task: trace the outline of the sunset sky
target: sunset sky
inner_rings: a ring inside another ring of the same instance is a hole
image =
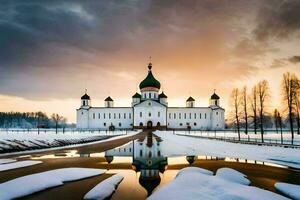
[[[221,104],[226,110],[228,106],[228,98],[232,88],[246,85],[250,88],[260,79],[267,79],[270,83],[272,99],[271,109],[280,105],[280,84],[283,72],[290,71],[300,76],[300,1],[264,0],[215,1],[193,0],[122,1],[13,1],[0,1],[0,111],[43,111],[49,114],[56,112],[67,117],[69,122],[75,122],[75,110],[80,104],[80,99],[86,88],[94,106],[103,106],[105,97],[110,96],[115,100],[115,106],[130,106],[131,97],[138,89],[138,84],[146,77],[149,55],[152,59],[154,76],[161,82],[163,89],[169,98],[169,106],[184,106],[188,96],[193,96],[196,100],[196,106],[208,106],[208,100],[214,89],[221,98]]]

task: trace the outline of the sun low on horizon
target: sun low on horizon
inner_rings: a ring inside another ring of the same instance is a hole
[[[220,96],[220,106],[229,109],[229,97],[232,89],[247,86],[249,90],[260,80],[268,80],[270,87],[271,103],[268,109],[272,110],[281,106],[280,85],[283,73],[290,71],[300,76],[300,56],[299,52],[300,36],[300,1],[200,1],[192,0],[185,3],[181,1],[146,1],[124,1],[120,2],[90,1],[4,1],[0,7],[0,112],[14,111],[25,112],[41,111],[48,114],[57,113],[66,117],[70,123],[76,122],[76,109],[80,107],[80,99],[86,90],[91,99],[92,105],[98,107],[104,106],[104,100],[109,96],[113,98],[115,106],[130,107],[133,95],[140,90],[139,85],[148,74],[148,65],[151,61],[153,75],[161,84],[160,92],[164,92],[168,97],[169,107],[185,106],[187,98],[191,96],[195,99],[196,107],[209,106],[209,100],[214,91]]]

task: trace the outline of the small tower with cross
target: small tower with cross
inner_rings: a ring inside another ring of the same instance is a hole
[[[216,91],[214,88],[214,92],[209,101],[209,105],[212,106],[218,106],[219,107],[220,106],[219,102],[220,98],[216,93],[215,91]]]

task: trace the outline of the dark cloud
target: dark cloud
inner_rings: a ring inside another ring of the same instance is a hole
[[[293,56],[288,59],[291,63],[295,64],[300,62],[300,56]]]
[[[240,74],[245,76],[259,70],[252,62],[262,59],[272,49],[250,38],[248,31],[256,25],[251,20],[258,10],[262,10],[257,18],[258,25],[255,32],[258,38],[267,37],[273,32],[277,36],[282,36],[281,30],[276,30],[276,24],[271,23],[269,29],[265,27],[276,14],[281,15],[276,20],[280,22],[285,30],[297,30],[298,23],[295,19],[298,15],[290,4],[297,7],[298,3],[293,1],[285,2],[275,9],[273,1],[246,1],[188,0],[184,1],[170,0],[120,1],[116,0],[108,1],[30,1],[16,0],[1,2],[0,11],[0,94],[18,95],[27,98],[62,98],[77,97],[82,89],[90,86],[100,91],[107,92],[110,87],[116,87],[123,88],[123,81],[128,83],[128,87],[135,88],[141,78],[135,75],[145,71],[145,66],[140,64],[147,62],[148,56],[152,55],[154,62],[159,62],[161,67],[157,70],[163,73],[178,71],[186,77],[192,77],[196,80],[198,85],[206,85],[207,79],[200,80],[195,76],[200,74],[211,79],[210,82],[215,83],[226,73],[230,79],[238,78]],[[133,77],[130,83],[123,74],[128,74]],[[121,95],[125,93],[122,88],[116,91]],[[265,14],[263,10],[269,10]]]
[[[280,0],[270,1],[261,7],[256,19],[257,19],[257,25],[254,31],[255,36],[258,40],[263,41],[272,38],[281,38],[279,39],[287,38],[296,33],[299,32],[300,26],[300,0],[290,0],[284,1]]]

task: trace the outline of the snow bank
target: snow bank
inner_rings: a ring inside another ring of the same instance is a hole
[[[300,168],[300,149],[285,148],[272,146],[263,146],[243,144],[233,143],[221,141],[199,138],[184,136],[180,136],[172,134],[172,132],[164,131],[156,131],[155,134],[160,137],[161,137],[163,141],[160,146],[162,154],[165,156],[176,156],[197,155],[201,155],[208,156],[237,158],[244,159],[260,161],[279,164],[296,168]]]
[[[255,187],[246,185],[240,183],[244,183],[244,177],[238,172],[233,170],[223,169],[219,169],[216,174],[221,174],[222,177],[203,173],[200,171],[194,170],[184,169],[179,171],[180,176],[178,176],[172,181],[163,186],[154,193],[147,199],[152,200],[170,199],[183,200],[192,200],[196,199],[217,200],[221,199],[234,200],[287,200],[287,198],[272,192]],[[233,180],[229,177],[228,180],[224,174],[234,174],[235,178]]]
[[[39,149],[69,145],[77,144],[81,143],[85,143],[102,140],[113,137],[121,135],[130,135],[138,132],[136,131],[113,131],[115,132],[107,131],[103,131],[81,132],[70,132],[60,133],[56,134],[55,131],[50,131],[44,132],[42,131],[38,134],[35,130],[34,132],[30,131],[0,131],[0,152],[3,153],[14,151],[22,151],[26,150]]]
[[[243,174],[242,173],[237,171],[230,168],[222,168],[217,171],[216,176],[222,178],[226,180],[231,180],[229,181],[234,182],[245,185],[250,185],[251,182],[246,178],[247,176]]]
[[[213,172],[212,171],[201,168],[195,167],[186,167],[188,168],[184,168],[180,170],[177,174],[177,176],[178,176],[182,174],[193,173],[202,173],[208,175],[213,175]]]
[[[2,164],[13,163],[11,162],[16,162],[16,160],[12,159],[0,159],[0,165]]]
[[[11,156],[15,156],[26,153],[27,154],[38,153],[50,151],[55,150],[60,150],[68,148],[85,146],[93,144],[98,144],[123,138],[131,137],[132,136],[139,133],[140,132],[134,131],[130,131],[132,132],[129,132],[125,135],[120,135],[101,140],[93,141],[80,144],[75,144],[64,146],[53,147],[49,148],[49,145],[47,148],[34,150],[27,150],[16,152],[8,153],[4,153],[0,154],[0,157]]]
[[[0,184],[0,194],[1,200],[8,200],[22,197],[33,193],[53,187],[63,185],[63,182],[73,181],[94,176],[105,173],[106,170],[100,169],[78,168],[63,168],[61,169],[53,170],[35,174],[25,176],[14,179]]]
[[[117,174],[101,182],[97,185],[84,196],[84,199],[89,200],[101,200],[105,199],[110,196],[111,196],[114,191],[115,191],[117,187],[123,179],[124,177],[121,175],[117,175]]]
[[[296,200],[300,200],[300,185],[291,184],[278,182],[274,186],[276,189],[277,190],[282,193]]]
[[[42,163],[42,161],[21,161],[17,162],[14,162],[5,164],[1,164],[0,167],[0,171],[12,170],[13,169],[21,168],[30,166]]]

